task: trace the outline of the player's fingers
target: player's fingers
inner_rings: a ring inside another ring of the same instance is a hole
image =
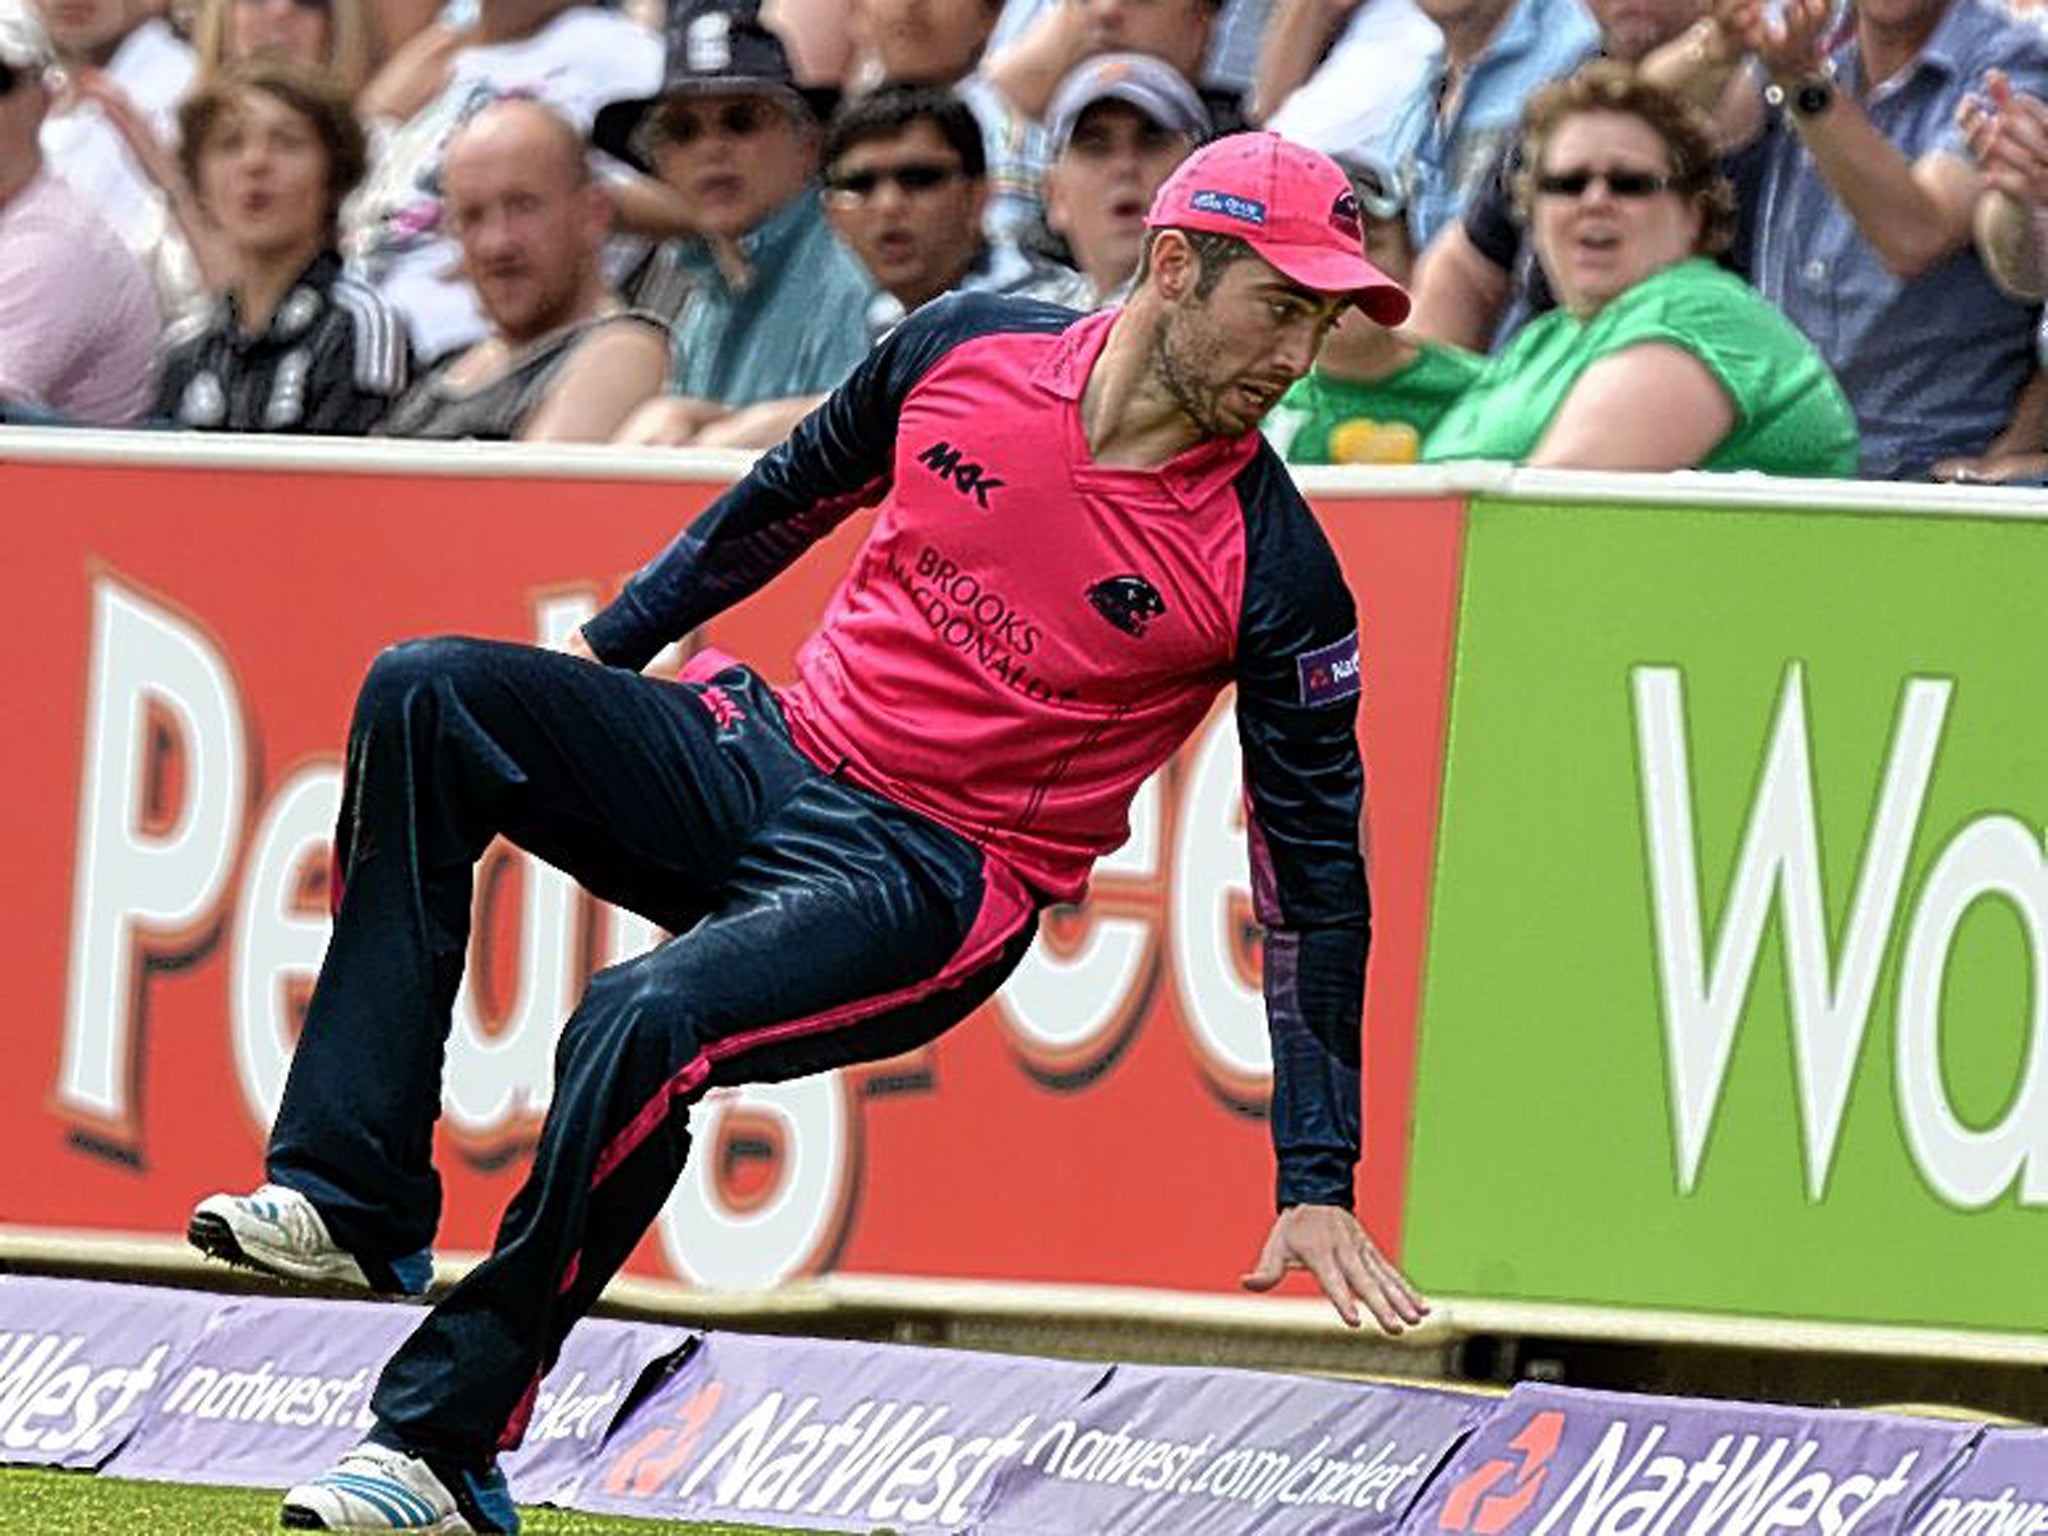
[[[1985,87],[1991,99],[2001,110],[2012,103],[2013,93],[2009,78],[2003,70],[1995,68],[1987,71],[1985,78]]]
[[[1380,1253],[1375,1246],[1368,1250],[1369,1259],[1389,1300],[1405,1321],[1411,1324],[1420,1324],[1429,1313],[1428,1304],[1403,1273]]]
[[[1347,1276],[1335,1254],[1326,1249],[1304,1256],[1304,1262],[1331,1303],[1347,1326],[1354,1328],[1360,1326],[1358,1307]]]
[[[1405,1278],[1380,1252],[1369,1236],[1361,1235],[1361,1263],[1368,1273],[1376,1290],[1403,1323],[1412,1324],[1421,1322],[1422,1312],[1420,1298],[1415,1295]]]
[[[1244,1289],[1255,1292],[1269,1291],[1279,1284],[1288,1267],[1288,1256],[1276,1233],[1268,1239],[1253,1270],[1241,1277],[1241,1284]]]
[[[1369,1244],[1355,1246],[1347,1245],[1339,1250],[1339,1264],[1351,1294],[1363,1302],[1382,1332],[1396,1336],[1404,1330],[1405,1322],[1371,1261],[1373,1256]]]

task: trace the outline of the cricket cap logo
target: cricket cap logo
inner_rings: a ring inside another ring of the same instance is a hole
[[[1564,1428],[1565,1412],[1553,1409],[1537,1412],[1508,1444],[1519,1456],[1490,1459],[1451,1487],[1437,1521],[1438,1530],[1476,1536],[1499,1536],[1531,1508],[1544,1486]]]
[[[1101,616],[1122,632],[1142,638],[1149,622],[1165,614],[1166,606],[1160,593],[1148,582],[1136,575],[1124,574],[1099,581],[1087,589],[1088,600]]]

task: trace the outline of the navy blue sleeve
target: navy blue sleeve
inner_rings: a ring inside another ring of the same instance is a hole
[[[1356,736],[1360,684],[1356,605],[1323,532],[1270,448],[1264,450],[1237,481],[1247,528],[1247,561],[1236,683],[1255,909],[1266,930],[1264,984],[1274,1067],[1271,1125],[1277,1161],[1277,1203],[1351,1206],[1359,1152],[1362,1013],[1370,904],[1360,840],[1365,776]]]
[[[983,295],[953,295],[924,306],[873,349],[839,388],[627,583],[617,598],[582,628],[594,654],[608,663],[637,670],[670,642],[758,590],[856,509],[879,502],[890,482],[896,425],[901,405],[918,381],[952,348],[975,337],[1005,331],[1059,331],[1078,318],[1073,312],[1048,305]]]

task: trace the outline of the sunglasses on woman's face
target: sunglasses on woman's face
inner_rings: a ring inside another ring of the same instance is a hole
[[[1567,171],[1541,173],[1535,179],[1535,189],[1539,195],[1573,198],[1581,197],[1596,182],[1603,183],[1609,194],[1617,199],[1640,200],[1674,189],[1678,184],[1674,177],[1649,172],[1620,169],[1576,169]]]
[[[759,133],[774,123],[781,114],[773,104],[764,101],[746,100],[725,103],[713,113],[679,105],[662,109],[655,119],[656,132],[674,145],[688,145],[714,131],[728,138],[747,138]]]
[[[23,73],[7,63],[0,61],[0,96],[11,94],[17,84],[26,78]]]

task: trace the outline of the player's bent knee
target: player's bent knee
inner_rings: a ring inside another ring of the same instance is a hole
[[[597,972],[587,985],[583,997],[565,1025],[557,1045],[557,1075],[567,1072],[579,1058],[593,1051],[611,1057],[634,1056],[671,1070],[682,1068],[700,1054],[699,1036],[688,1008],[672,986],[664,984],[637,961],[629,961]]]
[[[373,713],[406,704],[423,687],[461,676],[474,662],[483,647],[478,642],[455,635],[406,640],[385,648],[375,658],[359,692],[358,711]]]

